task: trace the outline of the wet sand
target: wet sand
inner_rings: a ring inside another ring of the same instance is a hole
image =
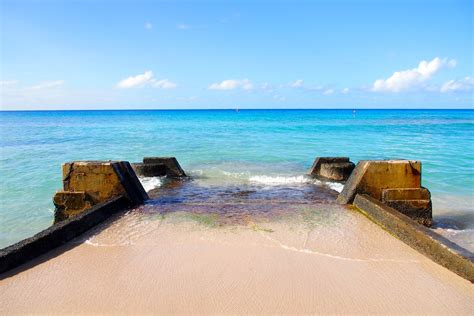
[[[262,195],[254,190],[228,190],[219,196],[215,190],[204,199],[202,192],[192,196],[180,193],[178,198],[163,199],[158,196],[151,203],[112,219],[65,247],[33,262],[27,270],[23,267],[4,276],[0,283],[0,314],[25,313],[85,313],[125,314],[160,313],[164,314],[231,313],[389,313],[470,314],[474,308],[474,286],[470,283],[418,253],[390,235],[354,210],[333,204],[331,192],[305,188],[286,196],[282,190],[277,195],[285,198],[277,201],[272,192]]]

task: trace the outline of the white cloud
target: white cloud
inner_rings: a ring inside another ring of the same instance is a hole
[[[146,85],[150,85],[157,88],[168,89],[176,88],[177,84],[167,79],[163,79],[159,80],[155,79],[152,71],[148,70],[141,74],[134,76],[129,77],[118,82],[116,86],[122,89],[126,89],[144,86]]]
[[[426,61],[424,60],[420,62],[417,68],[395,72],[389,78],[376,80],[373,85],[372,90],[378,92],[384,91],[393,92],[399,92],[405,90],[409,90],[420,86],[424,82],[428,80],[436,73],[445,66],[450,67],[455,67],[457,63],[455,59],[449,60],[437,57],[430,61]]]
[[[332,89],[328,89],[324,91],[323,94],[324,95],[330,95],[334,93],[334,90]]]
[[[63,85],[65,81],[61,80],[57,80],[55,81],[47,81],[39,83],[39,84],[32,87],[30,88],[34,90],[39,90],[55,88]]]
[[[299,88],[303,86],[304,81],[302,79],[298,79],[298,80],[293,81],[295,82],[290,83],[290,87],[295,88]]]
[[[308,91],[319,91],[327,89],[324,86],[320,85],[310,84],[306,84],[303,79],[298,79],[286,85],[282,85],[279,87],[283,88],[288,87],[296,89],[300,89]]]
[[[469,91],[473,91],[474,89],[474,78],[469,76],[459,80],[450,80],[446,82],[442,85],[440,91],[443,93],[452,92],[465,91],[463,92]]]
[[[349,93],[350,89],[349,88],[345,88],[341,90],[341,93],[345,94]]]
[[[177,84],[167,79],[161,79],[163,80],[153,81],[153,86],[158,88],[167,89],[172,89],[177,87]]]
[[[146,24],[145,22],[144,28],[148,30],[152,29],[153,25],[149,22],[147,22]]]
[[[190,25],[186,24],[179,24],[178,23],[177,28],[182,30],[186,30],[190,28]]]
[[[214,83],[209,86],[208,89],[213,90],[233,90],[239,88],[243,89],[244,90],[249,90],[253,88],[253,86],[249,79],[244,79],[240,80],[234,79],[229,79],[223,81],[219,83]]]
[[[148,70],[149,71],[145,71],[145,73],[134,76],[132,76],[122,80],[118,83],[117,82],[117,87],[120,88],[126,89],[135,87],[142,86],[150,82],[153,77],[153,72]]]

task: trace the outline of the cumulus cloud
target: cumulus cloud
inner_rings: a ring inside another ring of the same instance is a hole
[[[149,22],[147,22],[146,24],[145,22],[144,28],[148,30],[152,29],[153,25]]]
[[[295,82],[290,83],[290,87],[295,88],[301,88],[303,86],[304,82],[302,79],[298,79],[298,80],[293,81]]]
[[[328,89],[324,91],[323,94],[324,95],[330,95],[334,93],[334,90],[332,89]]]
[[[349,93],[350,89],[349,88],[345,88],[341,90],[341,93],[345,94]]]
[[[459,80],[450,80],[446,82],[442,85],[440,90],[442,93],[453,92],[461,92],[473,91],[474,89],[474,78],[469,76]]]
[[[423,83],[428,80],[443,67],[455,67],[457,63],[454,59],[450,60],[444,59],[437,57],[430,61],[426,61],[424,60],[419,63],[418,67],[412,69],[394,72],[388,79],[379,79],[375,81],[372,87],[372,91],[381,92],[385,91],[390,92],[398,92],[412,89],[418,87]]]
[[[47,81],[39,83],[39,84],[32,87],[30,88],[34,90],[39,90],[55,88],[63,85],[65,81],[61,80],[57,80],[55,81]]]
[[[154,87],[165,89],[172,89],[177,87],[177,84],[167,79],[161,79],[163,80],[154,81],[153,84]]]
[[[327,88],[325,86],[321,85],[309,84],[305,83],[303,79],[298,79],[286,85],[280,85],[281,88],[290,87],[288,88],[300,89],[308,91],[320,91],[327,90]]]
[[[153,75],[152,71],[145,71],[145,73],[134,76],[129,77],[125,79],[124,79],[117,83],[117,87],[125,89],[130,88],[141,86],[142,86],[150,82],[153,77]]]
[[[122,89],[126,89],[144,86],[149,85],[158,88],[165,89],[169,89],[176,88],[177,84],[167,79],[163,79],[159,80],[155,79],[152,71],[148,70],[141,74],[134,76],[129,77],[124,79],[117,83],[117,87]]]
[[[240,79],[242,80],[234,79],[228,79],[218,83],[214,83],[209,86],[208,89],[213,90],[232,90],[240,88],[244,90],[249,90],[253,88],[253,84],[247,79]]]

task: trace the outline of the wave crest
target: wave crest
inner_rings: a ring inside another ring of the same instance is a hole
[[[146,192],[148,192],[152,190],[161,186],[162,182],[161,178],[157,177],[139,177],[139,179],[142,185]]]
[[[255,183],[263,184],[268,185],[277,185],[298,184],[305,184],[314,182],[313,180],[307,177],[302,175],[298,176],[271,176],[262,175],[258,176],[253,176],[249,177],[249,181]]]

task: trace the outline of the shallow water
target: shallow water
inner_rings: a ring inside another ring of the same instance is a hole
[[[168,191],[169,195],[156,195],[146,204],[122,214],[117,214],[69,243],[28,264],[12,271],[0,280],[0,314],[31,313],[51,314],[90,313],[221,314],[267,314],[348,313],[367,314],[448,313],[468,314],[474,307],[474,290],[471,283],[440,266],[392,236],[352,208],[336,204],[332,197],[335,193],[311,183],[288,187],[284,185],[265,188],[251,184],[240,190],[234,186],[213,186],[200,179],[178,183],[163,183],[163,189],[154,192]]]
[[[184,168],[196,181],[180,191],[176,199],[192,199],[193,195],[202,197],[205,190],[214,200],[227,189],[236,199],[262,199],[262,192],[268,191],[266,200],[279,200],[315,195],[307,190],[315,185],[304,175],[316,156],[349,156],[353,162],[364,159],[405,158],[421,160],[423,164],[423,184],[432,191],[436,229],[467,248],[474,249],[474,111],[433,111],[367,110],[354,112],[346,110],[250,110],[236,111],[110,111],[0,112],[0,246],[5,246],[35,233],[51,224],[53,208],[51,199],[55,191],[61,188],[61,163],[72,160],[107,159],[139,161],[145,156],[176,156]],[[152,189],[162,182],[158,179],[143,179],[147,188]],[[329,184],[339,190],[337,185]]]
[[[133,244],[136,240],[141,238],[150,239],[162,223],[182,225],[184,223],[190,223],[207,229],[222,229],[226,231],[232,231],[236,229],[247,229],[265,232],[273,232],[269,227],[281,222],[288,227],[293,224],[297,226],[304,225],[306,230],[311,231],[316,224],[324,226],[331,224],[325,229],[333,229],[332,235],[338,235],[336,231],[343,231],[347,225],[347,220],[355,216],[350,214],[345,215],[345,224],[337,225],[334,220],[344,213],[344,207],[339,205],[335,201],[337,192],[316,180],[307,178],[306,182],[291,186],[284,185],[264,186],[260,184],[224,185],[215,185],[212,180],[200,178],[189,179],[185,180],[161,178],[159,186],[149,192],[150,199],[145,204],[128,211],[124,214],[116,216],[97,228],[90,234],[78,239],[79,243],[85,242],[97,246],[117,246]]]

